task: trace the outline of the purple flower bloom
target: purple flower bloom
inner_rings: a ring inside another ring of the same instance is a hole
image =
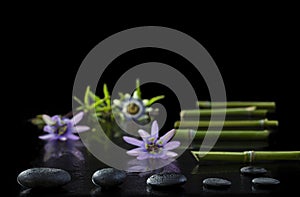
[[[128,151],[127,150],[127,154],[133,156],[137,156],[137,160],[142,160],[150,158],[157,158],[166,159],[174,157],[178,156],[177,155],[177,153],[170,151],[180,146],[180,142],[178,141],[173,141],[169,142],[170,139],[174,136],[175,132],[174,128],[168,132],[163,136],[158,139],[159,135],[159,131],[157,121],[154,121],[152,125],[151,131],[151,135],[145,131],[141,129],[138,132],[141,137],[142,137],[143,141],[130,137],[124,136],[123,139],[128,143],[139,147]]]
[[[48,134],[40,136],[39,137],[40,139],[45,140],[58,140],[65,141],[68,139],[73,140],[77,140],[80,138],[72,133],[78,133],[86,131],[90,129],[88,126],[76,125],[83,117],[84,113],[80,112],[81,113],[76,114],[72,119],[61,117],[57,115],[51,117],[47,115],[43,115],[42,117],[44,121],[46,124],[43,129],[44,131],[48,133]]]

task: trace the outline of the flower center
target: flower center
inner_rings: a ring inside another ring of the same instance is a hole
[[[127,112],[132,115],[134,115],[138,113],[140,109],[138,105],[132,102],[133,103],[129,103],[127,106]]]
[[[162,147],[154,143],[150,143],[152,144],[147,144],[146,147],[147,151],[151,154],[156,154],[161,152],[162,148]]]
[[[64,126],[61,126],[57,129],[55,133],[60,136],[66,133],[67,129],[67,125],[62,125]]]

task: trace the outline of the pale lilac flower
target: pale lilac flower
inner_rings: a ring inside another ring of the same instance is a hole
[[[83,117],[84,114],[85,113],[81,112],[77,114],[71,119],[63,117],[61,118],[60,116],[56,115],[51,117],[47,115],[43,115],[42,117],[44,121],[46,124],[43,129],[44,131],[48,133],[48,134],[40,136],[39,137],[40,139],[45,140],[57,140],[66,141],[67,139],[72,140],[78,140],[79,138],[78,136],[73,134],[74,133],[78,133],[86,131],[90,129],[88,126],[76,125],[79,121],[80,122]]]
[[[126,142],[133,145],[137,146],[139,147],[128,151],[127,150],[127,154],[132,156],[136,156],[138,160],[142,160],[150,158],[156,158],[167,159],[172,158],[177,156],[177,153],[170,151],[180,146],[180,142],[178,141],[173,141],[169,142],[170,139],[174,136],[175,132],[174,128],[168,132],[163,136],[158,139],[159,135],[159,131],[157,121],[154,121],[152,125],[151,131],[151,135],[145,131],[141,129],[138,132],[141,137],[144,140],[139,140],[131,137],[125,136],[123,138]]]

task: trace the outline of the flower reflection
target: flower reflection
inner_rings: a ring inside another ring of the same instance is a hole
[[[46,162],[51,159],[57,159],[62,157],[68,155],[72,156],[81,161],[85,160],[84,159],[82,152],[78,149],[83,146],[81,142],[77,141],[68,141],[64,142],[56,141],[49,141],[45,144],[44,149],[45,153],[44,154],[43,161]]]
[[[143,177],[154,173],[162,173],[171,172],[180,173],[180,169],[176,160],[171,158],[167,159],[156,159],[151,158],[143,160],[133,159],[128,162],[128,167],[126,171],[133,173],[139,173],[139,176]]]

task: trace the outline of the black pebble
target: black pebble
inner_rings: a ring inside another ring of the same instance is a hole
[[[218,178],[206,178],[208,179],[204,179],[203,182],[204,186],[208,188],[218,188],[223,189],[227,188],[231,186],[231,182],[229,180]]]
[[[266,187],[264,188],[272,187],[276,186],[280,184],[280,181],[276,179],[272,178],[264,177],[260,177],[258,178],[254,178],[252,181],[252,183],[255,185],[253,186],[259,187],[263,187],[261,188]]]
[[[242,168],[241,167],[240,171],[242,174],[249,175],[262,175],[268,172],[267,171],[265,168],[252,166],[247,166]]]
[[[126,172],[112,168],[105,168],[95,172],[92,177],[92,181],[95,185],[100,186],[106,188],[114,187],[117,186],[121,184],[125,181],[126,177]]]
[[[177,186],[182,185],[185,183],[186,183],[187,179],[184,175],[178,173],[174,173],[170,172],[171,173],[165,173],[155,174],[148,178],[146,183],[152,187],[161,188]]]
[[[25,187],[32,188],[51,188],[63,186],[71,181],[71,177],[69,173],[61,169],[51,168],[32,168],[22,172],[18,175],[17,180],[19,184]]]

